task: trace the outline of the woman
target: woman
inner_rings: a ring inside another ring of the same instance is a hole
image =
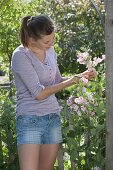
[[[56,58],[56,54],[53,47],[53,43],[55,34],[54,25],[51,19],[47,16],[43,15],[33,17],[29,16],[24,17],[22,21],[20,32],[20,37],[21,45],[15,49],[13,53],[12,60],[12,68],[14,76],[17,92],[17,109],[16,113],[17,139],[17,143],[19,159],[20,169],[23,170],[53,170],[59,147],[59,145],[62,141],[61,129],[60,110],[55,94],[56,93],[65,88],[73,85],[79,81],[79,77],[84,77],[89,79],[96,76],[93,71],[86,71],[77,76],[74,76],[70,78],[62,78],[58,68]]]

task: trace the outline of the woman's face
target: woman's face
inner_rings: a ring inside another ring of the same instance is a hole
[[[44,35],[42,38],[35,41],[34,40],[34,45],[35,47],[40,49],[43,50],[47,50],[52,46],[53,46],[55,34],[55,32],[53,32],[49,35]]]

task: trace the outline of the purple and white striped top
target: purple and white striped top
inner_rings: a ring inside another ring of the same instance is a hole
[[[40,116],[45,115],[52,113],[59,113],[60,111],[60,107],[56,98],[54,94],[50,96],[43,100],[39,101],[35,98],[41,91],[41,90],[48,86],[50,86],[58,83],[61,82],[61,75],[57,65],[56,54],[53,47],[51,47],[47,52],[46,50],[46,55],[44,63],[41,62],[30,49],[26,48],[25,48],[21,45],[17,47],[13,53],[12,58],[12,69],[14,76],[15,83],[17,92],[17,108],[16,110],[17,116],[20,115],[26,114],[27,115],[36,115]]]

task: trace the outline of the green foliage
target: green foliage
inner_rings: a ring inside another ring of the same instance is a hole
[[[12,169],[13,170],[17,170],[16,168],[18,164],[17,154],[16,141],[15,121],[15,104],[14,99],[9,99],[8,94],[9,93],[1,89],[0,97],[1,95],[0,108],[1,112],[0,113],[0,161],[0,169],[4,170],[8,170]]]
[[[62,1],[58,3],[58,2],[54,0],[50,2],[51,6],[48,5],[51,9],[49,13],[50,15],[55,21],[58,28],[58,33],[59,37],[58,42],[60,49],[61,47],[60,54],[58,50],[58,56],[59,66],[62,73],[66,72],[69,73],[73,73],[78,72],[84,70],[84,66],[79,66],[76,62],[76,52],[79,51],[85,50],[90,52],[92,56],[99,56],[105,52],[104,46],[104,28],[103,28],[98,14],[97,14],[92,6],[89,1],[82,0],[80,1],[70,1],[70,3],[63,3]],[[103,4],[98,4],[99,9],[101,12],[102,17],[104,20]],[[54,13],[52,12],[53,10],[54,8]]]
[[[105,136],[106,132],[105,127],[105,94],[104,96],[105,90],[105,77],[99,76],[97,80],[96,79],[96,84],[95,82],[91,82],[87,87],[88,92],[94,93],[94,100],[97,104],[96,106],[91,104],[89,108],[88,106],[89,112],[95,111],[95,115],[92,115],[88,114],[84,111],[83,113],[83,110],[81,116],[78,116],[77,112],[74,111],[69,108],[66,103],[64,103],[62,112],[63,122],[63,134],[64,142],[67,146],[64,146],[64,150],[70,155],[70,160],[72,157],[72,161],[74,159],[76,165],[76,169],[79,170],[79,169],[84,170],[90,170],[97,166],[102,168],[100,169],[104,170],[105,168],[105,164],[104,160],[105,156]],[[85,97],[86,94],[81,91],[80,88],[81,88],[80,86],[78,91],[76,85],[75,87],[74,92],[75,93],[71,92],[72,95],[81,96]],[[104,75],[103,72],[102,75]]]

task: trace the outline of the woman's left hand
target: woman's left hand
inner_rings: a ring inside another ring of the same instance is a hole
[[[97,75],[97,73],[95,69],[90,69],[92,70],[87,70],[80,74],[80,76],[85,78],[89,80],[91,80],[91,79],[96,77]]]

